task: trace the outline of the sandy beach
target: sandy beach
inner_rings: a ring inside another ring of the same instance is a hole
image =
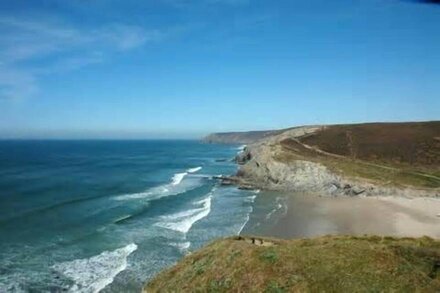
[[[440,199],[430,198],[378,197],[323,197],[307,194],[288,194],[286,198],[287,211],[275,224],[260,231],[263,235],[288,239],[292,238],[311,237],[330,234],[357,235],[370,234],[396,236],[408,236],[412,237],[427,236],[440,239]]]

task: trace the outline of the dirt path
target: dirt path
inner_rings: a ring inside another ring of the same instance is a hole
[[[394,167],[387,166],[379,164],[366,162],[361,160],[348,158],[348,157],[327,152],[320,149],[303,143],[297,139],[293,138],[292,140],[293,140],[305,148],[323,155],[335,158],[349,160],[355,160],[356,163],[358,163],[366,165],[380,168],[391,171],[407,173],[413,175],[420,176],[433,179],[440,181],[440,177],[433,175],[420,172],[414,172],[401,169]]]

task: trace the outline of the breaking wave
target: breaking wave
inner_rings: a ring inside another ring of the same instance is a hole
[[[209,215],[211,208],[211,201],[212,197],[211,193],[208,197],[200,201],[193,203],[196,205],[201,205],[202,207],[197,208],[160,217],[162,221],[153,225],[160,227],[180,232],[185,234],[192,228],[193,224]]]
[[[242,145],[238,147],[237,146],[237,150],[241,152],[245,150],[244,149],[248,146],[246,145]]]
[[[253,208],[251,207],[249,207],[249,210],[247,214],[246,213],[246,217],[245,221],[239,230],[237,234],[238,235],[240,235],[242,231],[246,225],[249,221],[250,219],[250,215],[253,211]]]
[[[172,176],[171,182],[159,186],[153,187],[143,192],[137,193],[119,195],[113,198],[119,201],[127,200],[142,199],[147,199],[152,200],[157,199],[168,196],[180,194],[193,189],[199,186],[198,183],[190,182],[183,184],[183,180],[189,173],[193,173],[198,171],[203,167],[189,168],[187,172],[177,173]],[[196,178],[210,178],[207,176],[193,176]]]
[[[189,173],[194,173],[199,171],[203,168],[199,166],[200,167],[191,168],[186,171]]]
[[[180,184],[183,179],[188,173],[186,172],[182,173],[177,173],[172,177],[172,181],[171,184],[175,186],[176,185]]]
[[[251,195],[253,196],[250,196],[244,199],[246,200],[243,201],[247,202],[252,203],[255,201],[256,195]]]
[[[69,292],[98,292],[108,285],[112,283],[117,274],[126,269],[128,256],[137,249],[137,245],[133,243],[113,251],[105,251],[100,254],[87,259],[81,259],[60,263],[53,266],[53,269],[62,274],[73,281],[75,283],[69,288]]]

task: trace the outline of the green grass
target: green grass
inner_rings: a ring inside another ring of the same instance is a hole
[[[430,122],[394,123],[375,123],[344,125],[332,125],[314,134],[302,137],[300,141],[308,145],[315,146],[322,150],[332,153],[362,160],[380,162],[385,164],[436,167],[440,166],[440,121],[434,121]]]
[[[303,147],[294,140],[288,139],[281,142],[282,151],[278,153],[274,159],[284,162],[290,162],[296,160],[306,160],[320,163],[326,166],[331,170],[342,175],[353,177],[357,177],[369,179],[380,183],[395,186],[413,186],[427,188],[440,188],[440,179],[429,177],[431,175],[439,178],[438,166],[429,168],[425,166],[413,166],[406,164],[396,164],[380,162],[372,160],[367,160],[355,159],[344,157],[336,157],[325,155]]]
[[[283,240],[271,240],[275,245],[266,247],[258,246],[236,238],[230,238],[214,242],[201,250],[186,257],[175,266],[161,273],[146,286],[147,292],[290,292],[295,291],[304,292],[414,292],[438,292],[440,288],[440,242],[426,237],[413,239],[371,236],[367,237],[341,236],[328,236],[319,238],[287,241]]]
[[[278,154],[275,159],[283,162],[287,162],[300,159],[318,162],[325,165],[335,172],[347,176],[364,178],[394,186],[411,186],[427,188],[440,188],[440,121],[432,122],[400,123],[377,123],[346,125],[331,125],[313,134],[306,135],[296,139],[287,139],[281,142],[283,151]],[[309,149],[303,146],[307,145],[320,150],[318,151]]]

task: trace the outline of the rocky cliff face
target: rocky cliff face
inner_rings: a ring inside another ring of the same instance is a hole
[[[440,196],[440,189],[428,189],[408,187],[393,187],[363,179],[339,174],[331,170],[324,164],[316,161],[307,160],[307,157],[289,158],[289,160],[283,160],[284,149],[281,142],[287,139],[295,139],[310,135],[324,128],[321,126],[306,126],[288,130],[261,140],[247,146],[242,153],[237,156],[236,160],[240,167],[235,180],[241,185],[246,187],[253,186],[256,188],[285,191],[314,192],[324,195],[329,195],[333,196],[342,195],[347,195],[352,196],[361,194],[367,196],[391,195],[406,196]]]
[[[307,190],[311,191],[320,189],[328,183],[335,180],[336,176],[332,174],[322,165],[307,161],[302,160],[298,160],[288,163],[274,159],[280,151],[280,141],[287,137],[295,137],[311,133],[319,129],[319,127],[300,127],[251,145],[247,146],[243,152],[238,155],[237,162],[241,165],[238,174],[238,176],[260,188],[278,190]]]

